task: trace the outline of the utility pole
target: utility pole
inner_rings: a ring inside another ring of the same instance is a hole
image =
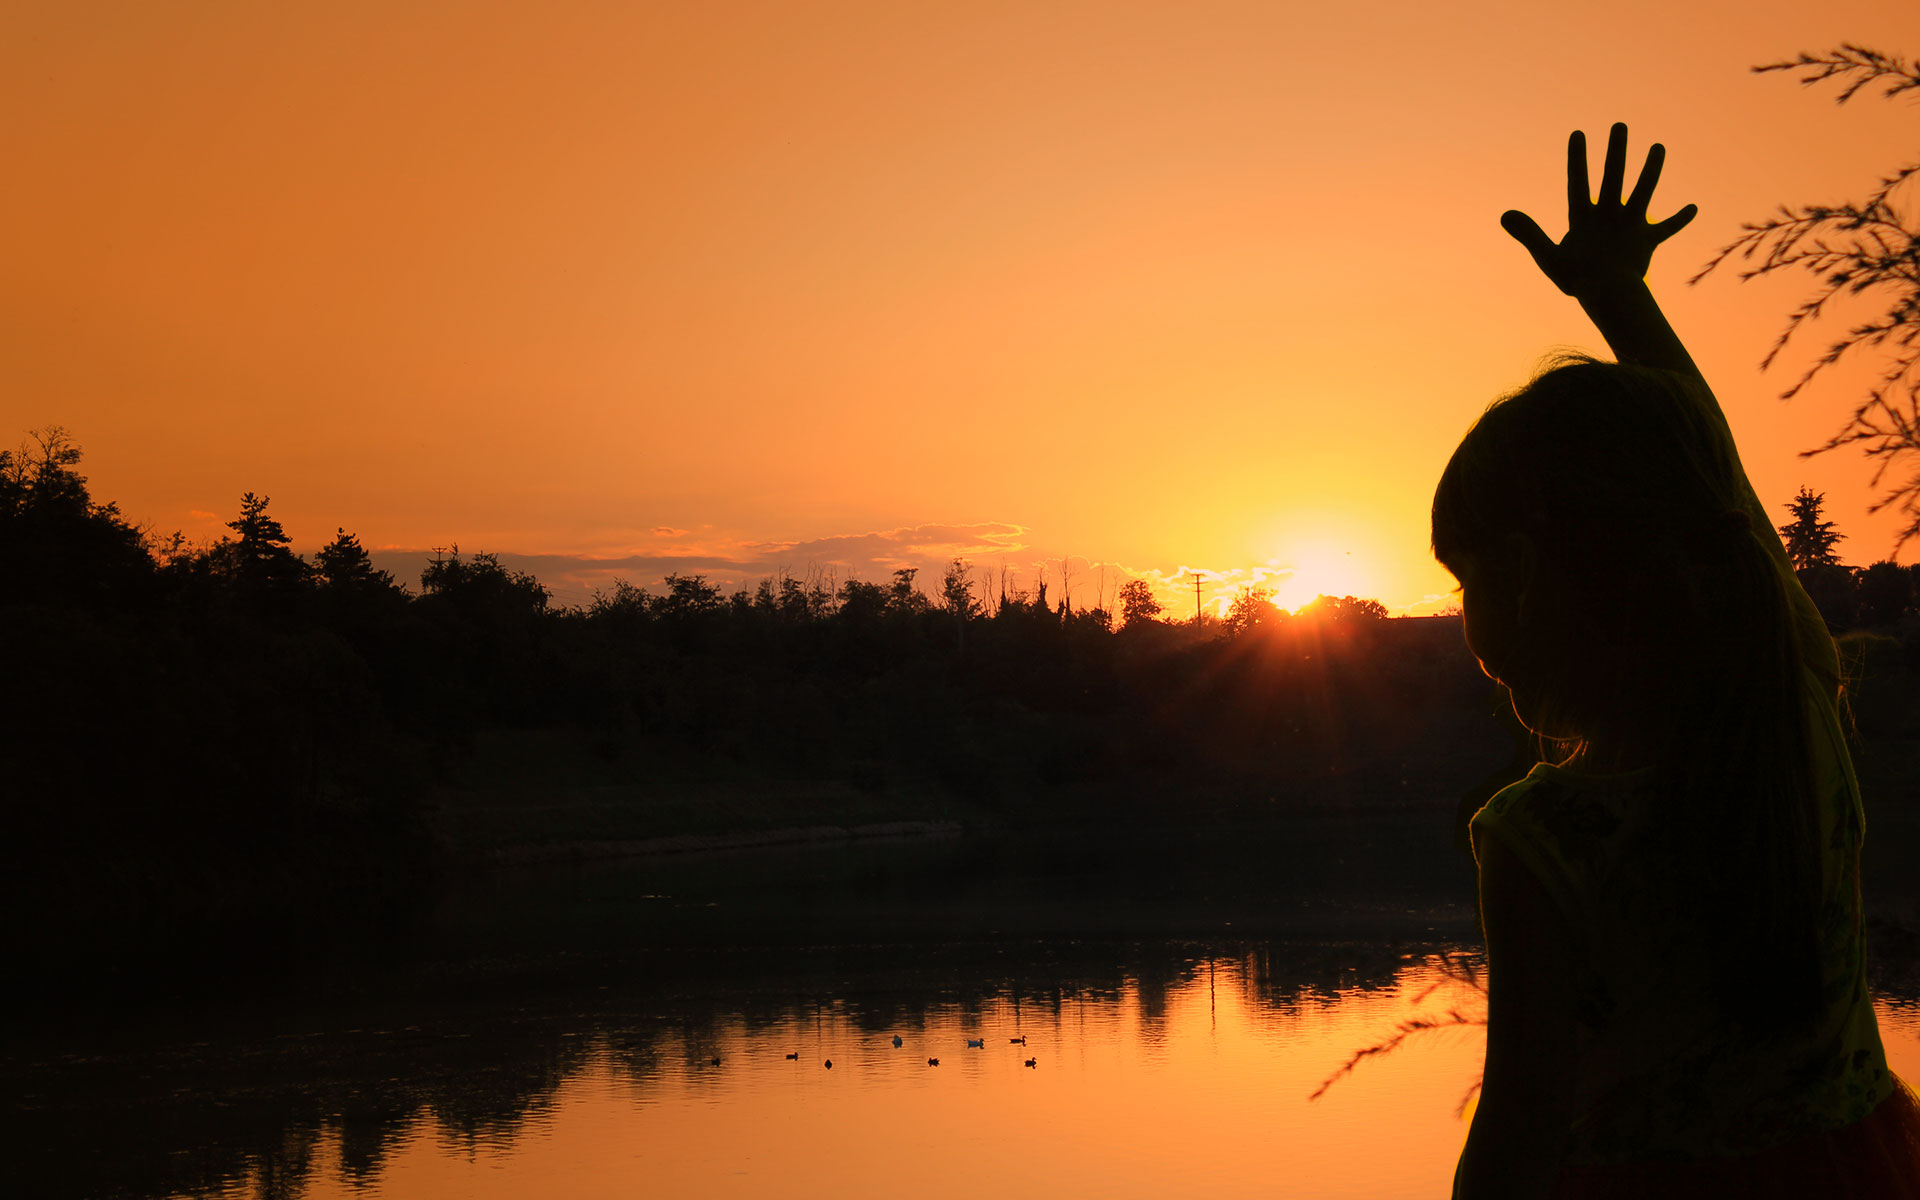
[[[1195,625],[1199,626],[1201,619],[1201,596],[1202,572],[1195,571],[1190,573],[1194,584],[1196,609],[1195,620]]]

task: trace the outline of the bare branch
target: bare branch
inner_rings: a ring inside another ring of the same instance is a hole
[[[1486,1014],[1466,1011],[1455,1006],[1439,1017],[1417,1016],[1396,1024],[1395,1033],[1380,1042],[1355,1052],[1344,1064],[1327,1077],[1309,1097],[1312,1102],[1325,1094],[1335,1082],[1349,1074],[1364,1060],[1391,1052],[1415,1034],[1436,1030],[1487,1024]],[[1421,1005],[1443,988],[1465,988],[1485,999],[1486,986],[1473,959],[1464,955],[1448,955],[1428,962],[1438,966],[1440,977],[1429,984],[1411,1000],[1415,1006]],[[1480,1086],[1477,1080],[1462,1097],[1458,1111],[1464,1112],[1465,1106]]]
[[[1451,1009],[1440,1018],[1416,1017],[1399,1023],[1394,1034],[1376,1044],[1357,1051],[1340,1067],[1320,1084],[1308,1098],[1310,1102],[1317,1100],[1329,1090],[1333,1084],[1351,1073],[1362,1061],[1391,1052],[1415,1034],[1434,1030],[1486,1024],[1486,1016],[1466,1014],[1457,1009]]]
[[[1845,84],[1835,98],[1836,104],[1844,104],[1863,88],[1881,79],[1886,83],[1883,98],[1920,88],[1920,68],[1900,56],[1886,55],[1872,49],[1851,43],[1843,43],[1838,49],[1818,55],[1802,52],[1793,59],[1752,67],[1754,73],[1803,70],[1799,82],[1808,88],[1835,77]]]
[[[1835,297],[1887,296],[1880,315],[1853,324],[1821,352],[1780,396],[1794,399],[1821,374],[1861,347],[1888,355],[1890,363],[1842,428],[1823,445],[1802,453],[1804,457],[1854,445],[1876,462],[1871,485],[1878,489],[1892,460],[1920,452],[1920,227],[1896,205],[1896,194],[1920,174],[1920,162],[1911,162],[1880,179],[1863,204],[1781,206],[1765,221],[1742,224],[1738,236],[1718,250],[1689,282],[1697,283],[1722,266],[1737,260],[1741,282],[1780,272],[1803,272],[1816,280],[1810,295],[1793,309],[1759,365],[1769,370],[1803,327],[1823,321]],[[1753,67],[1756,73],[1795,71],[1804,87],[1835,79],[1841,86],[1835,102],[1844,104],[1866,87],[1880,83],[1883,98],[1920,90],[1920,64],[1850,42],[1834,50]],[[1892,505],[1911,518],[1895,544],[1894,553],[1920,534],[1920,472],[1887,492],[1873,505],[1873,512]]]

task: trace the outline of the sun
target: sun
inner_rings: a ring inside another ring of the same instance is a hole
[[[1276,561],[1283,570],[1290,568],[1290,573],[1275,578],[1273,602],[1288,611],[1296,611],[1323,594],[1333,596],[1367,596],[1372,579],[1364,561],[1350,548],[1332,540],[1293,543]]]

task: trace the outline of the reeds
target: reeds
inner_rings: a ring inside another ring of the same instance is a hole
[[[1392,1034],[1380,1041],[1356,1051],[1309,1095],[1309,1102],[1317,1101],[1338,1081],[1351,1073],[1361,1062],[1392,1052],[1413,1036],[1430,1031],[1487,1024],[1484,1006],[1486,988],[1476,961],[1465,955],[1444,955],[1428,961],[1437,964],[1442,977],[1423,989],[1412,1001],[1416,1007],[1426,1003],[1436,992],[1449,987],[1468,989],[1477,1000],[1473,1003],[1453,1006],[1440,1015],[1417,1015],[1397,1023]],[[1476,1077],[1464,1092],[1456,1109],[1456,1116],[1464,1116],[1467,1106],[1480,1089],[1482,1078]]]

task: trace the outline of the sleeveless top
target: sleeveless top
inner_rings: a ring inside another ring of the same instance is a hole
[[[1847,1125],[1867,1115],[1893,1088],[1865,984],[1858,864],[1865,819],[1832,692],[1808,677],[1809,757],[1818,789],[1822,874],[1819,934],[1822,1014],[1814,1027],[1759,1038],[1729,1026],[1714,1000],[1701,949],[1713,932],[1667,911],[1650,879],[1663,858],[1700,849],[1676,844],[1667,815],[1680,798],[1663,795],[1654,771],[1595,775],[1544,764],[1494,797],[1470,822],[1475,837],[1494,837],[1518,859],[1552,898],[1571,937],[1579,1050],[1567,1068],[1577,1111],[1565,1160],[1570,1164],[1742,1155]]]

